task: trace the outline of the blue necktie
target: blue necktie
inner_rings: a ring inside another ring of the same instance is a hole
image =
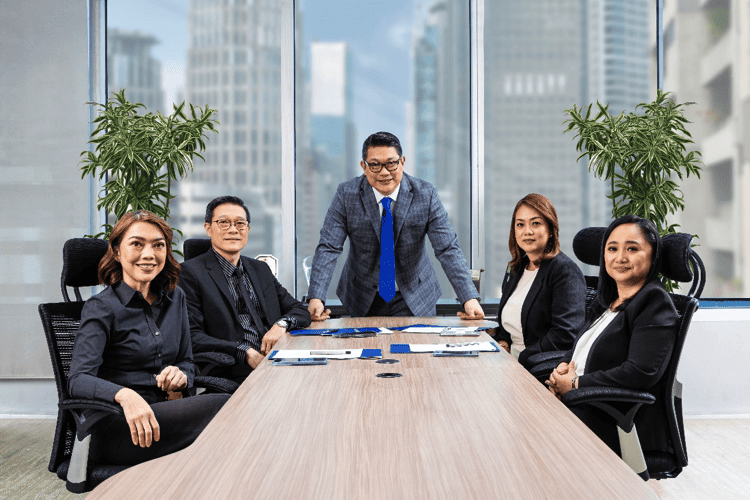
[[[387,197],[382,199],[382,203],[384,210],[381,228],[381,244],[380,265],[379,288],[379,295],[388,303],[395,295],[395,263],[394,240],[393,218],[390,210],[391,199]]]

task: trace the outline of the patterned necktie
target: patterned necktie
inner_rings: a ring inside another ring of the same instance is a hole
[[[379,295],[388,303],[395,295],[395,263],[393,218],[390,209],[391,199],[387,197],[382,199],[382,203],[384,210],[381,228],[381,244],[380,265],[379,288]]]

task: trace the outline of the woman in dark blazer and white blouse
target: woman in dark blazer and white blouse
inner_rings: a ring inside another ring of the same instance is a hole
[[[568,350],[572,345],[585,320],[585,301],[586,287],[583,275],[577,265],[560,250],[558,221],[556,211],[550,200],[540,194],[529,194],[518,202],[513,212],[509,240],[509,247],[512,259],[509,265],[509,277],[503,288],[497,316],[500,325],[496,330],[494,338],[523,364],[529,356],[540,352]]]
[[[599,288],[586,325],[574,346],[563,358],[547,382],[554,394],[561,395],[576,388],[591,386],[606,386],[648,391],[658,383],[668,366],[675,343],[679,318],[671,299],[658,278],[662,245],[657,229],[650,221],[632,215],[617,218],[608,228],[604,235],[600,262]],[[666,422],[658,403],[644,406],[637,413],[635,421],[643,451],[669,450]],[[600,410],[576,407],[570,409],[615,451],[619,453],[619,442],[615,425]]]

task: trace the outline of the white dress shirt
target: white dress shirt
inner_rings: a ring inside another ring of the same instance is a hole
[[[575,362],[576,370],[575,368],[576,375],[580,376],[584,375],[586,362],[591,348],[596,340],[616,316],[619,312],[612,312],[610,308],[606,308],[608,309],[598,318],[594,321],[586,332],[585,331],[577,343],[571,361]]]
[[[520,353],[525,347],[522,329],[521,313],[523,304],[534,280],[538,273],[539,267],[533,271],[525,269],[515,289],[509,298],[504,307],[501,314],[501,324],[511,337],[511,353],[517,360]]]

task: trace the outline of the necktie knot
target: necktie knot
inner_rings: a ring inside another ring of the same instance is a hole
[[[384,197],[381,202],[385,210],[390,210],[390,206],[393,200],[392,199],[388,197]]]

